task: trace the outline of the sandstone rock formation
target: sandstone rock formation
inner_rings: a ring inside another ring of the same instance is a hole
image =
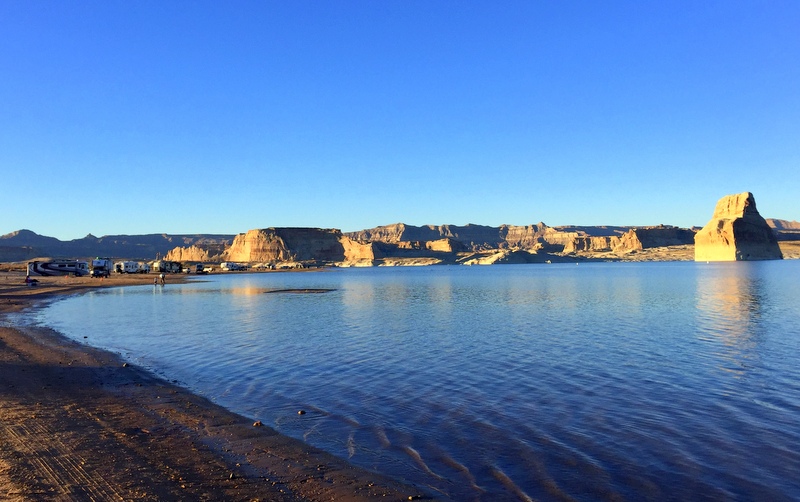
[[[796,221],[791,221],[771,218],[767,218],[766,221],[769,226],[778,231],[788,230],[789,231],[800,231],[800,222]]]
[[[201,248],[196,245],[192,245],[188,247],[176,247],[171,250],[165,255],[164,259],[169,261],[186,262],[202,262],[213,261],[213,258],[209,254],[209,250]]]
[[[526,226],[502,225],[495,227],[469,224],[465,226],[443,225],[437,226],[431,225],[419,227],[400,223],[344,234],[355,241],[362,242],[378,242],[401,245],[411,242],[433,242],[445,239],[458,244],[452,250],[469,251],[487,251],[501,249],[510,249],[534,251],[544,249],[561,252],[563,247],[577,237],[621,235],[630,227],[549,227],[542,222],[535,224]]]
[[[658,247],[679,246],[693,243],[694,237],[694,232],[688,229],[671,226],[659,225],[660,226],[631,228],[626,232],[620,235],[598,236],[577,235],[565,244],[563,253],[586,253],[609,252],[624,254]]]
[[[774,233],[765,220],[759,213],[752,193],[745,192],[739,194],[725,196],[718,201],[712,219],[695,236],[695,261],[735,261],[781,259],[783,258]]]
[[[634,228],[630,230],[621,237],[621,245],[629,249],[639,250],[659,247],[678,246],[694,243],[695,232],[689,229],[666,225],[657,225],[659,226]]]
[[[238,234],[234,239],[230,247],[224,254],[225,260],[235,262],[263,262],[261,263],[316,261],[337,262],[346,260],[344,247],[340,241],[342,235],[340,231],[335,229],[303,228],[268,228],[251,230],[243,234]]]
[[[522,263],[540,263],[560,260],[566,255],[573,255],[567,259],[638,259],[635,255],[654,248],[693,245],[694,231],[671,226],[641,227],[596,226],[592,227],[567,226],[551,227],[541,223],[524,226],[503,225],[496,227],[473,225],[460,226],[450,225],[416,227],[400,223],[346,234],[336,229],[300,228],[272,228],[252,230],[238,235],[226,250],[213,253],[203,244],[173,249],[167,258],[177,261],[229,261],[249,263],[258,268],[284,268],[288,266],[391,266],[426,265],[438,263],[459,264]]]
[[[465,251],[465,246],[461,242],[451,238],[438,239],[440,240],[429,241],[424,244],[426,249],[436,252],[441,252],[450,253],[454,252]]]
[[[438,241],[444,239],[449,239],[457,241],[470,248],[497,248],[500,243],[505,241],[505,229],[509,226],[493,227],[469,224],[465,226],[447,225],[436,226],[430,225],[420,227],[399,223],[345,234],[348,237],[359,242],[380,242],[392,244],[398,244],[402,242],[423,242]]]
[[[585,252],[609,252],[617,250],[620,246],[620,236],[583,236],[575,235],[565,244],[563,252],[567,254]]]
[[[775,231],[778,241],[800,241],[800,222],[767,218],[766,220],[769,226]]]

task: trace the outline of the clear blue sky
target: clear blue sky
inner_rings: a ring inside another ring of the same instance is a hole
[[[5,0],[0,7],[0,234],[24,228],[66,240],[93,235],[159,233],[236,233],[272,226],[306,226],[358,230],[385,224],[515,224],[704,225],[720,196],[753,191],[763,217],[800,219],[800,1],[409,1],[44,1]]]

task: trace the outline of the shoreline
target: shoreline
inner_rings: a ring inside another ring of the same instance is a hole
[[[9,500],[72,500],[85,498],[107,500],[260,500],[291,501],[341,500],[350,501],[430,499],[423,490],[363,469],[228,410],[123,360],[119,355],[76,342],[47,327],[15,326],[6,314],[27,311],[46,301],[99,288],[152,284],[152,275],[99,279],[63,277],[42,277],[38,286],[25,286],[24,273],[0,272],[0,445],[0,497]],[[185,281],[186,275],[167,276],[167,284]]]

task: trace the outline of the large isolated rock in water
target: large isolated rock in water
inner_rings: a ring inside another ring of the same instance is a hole
[[[753,195],[749,191],[739,194],[725,196],[718,201],[712,219],[695,236],[695,261],[736,261],[782,259],[782,255],[774,233],[762,216],[758,213]]]

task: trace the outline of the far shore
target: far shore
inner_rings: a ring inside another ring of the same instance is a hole
[[[0,271],[0,470],[0,499],[17,501],[40,500],[110,500],[357,501],[430,499],[423,490],[350,465],[338,458],[274,431],[255,417],[243,417],[123,361],[120,356],[73,341],[48,328],[14,325],[8,314],[33,309],[62,295],[76,294],[96,288],[152,284],[155,274],[112,276],[106,279],[63,277],[38,277],[38,286],[26,286],[24,270]],[[167,275],[167,284],[185,281],[186,275]]]

